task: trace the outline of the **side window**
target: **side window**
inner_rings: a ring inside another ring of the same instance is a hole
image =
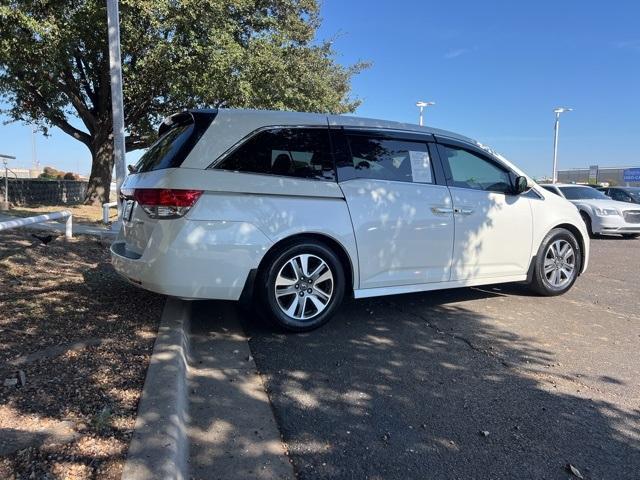
[[[362,178],[422,183],[433,183],[433,175],[430,157],[426,142],[410,141],[364,135],[347,135],[350,151],[351,164],[345,166],[351,170],[350,178]]]
[[[610,190],[610,195],[613,200],[620,201],[628,201],[628,199],[623,191],[617,190],[618,189],[614,189]]]
[[[323,128],[275,128],[260,132],[245,142],[214,168],[243,172],[326,180],[335,180],[335,174],[333,160],[330,151],[328,130]]]
[[[510,173],[496,164],[488,160],[466,150],[460,148],[447,146],[441,146],[444,153],[444,159],[448,166],[451,173],[450,186],[471,189],[504,193],[510,193],[513,188]]]

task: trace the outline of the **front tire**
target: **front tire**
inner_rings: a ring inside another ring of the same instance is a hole
[[[319,327],[328,321],[334,314],[344,298],[345,284],[344,269],[339,259],[333,251],[321,242],[307,240],[301,243],[285,246],[270,258],[259,274],[259,283],[262,303],[270,320],[277,326],[283,329],[296,332],[310,331]]]
[[[622,234],[622,237],[626,239],[634,239],[640,237],[640,234],[636,233],[632,233],[634,234]]]
[[[530,286],[537,293],[544,296],[553,296],[560,295],[568,291],[573,285],[581,269],[582,255],[579,243],[573,233],[563,228],[557,228],[550,231],[543,240],[538,251],[532,280]]]
[[[594,238],[596,236],[594,232],[593,233],[592,222],[590,215],[583,211],[579,211],[582,218],[585,223],[590,238]]]

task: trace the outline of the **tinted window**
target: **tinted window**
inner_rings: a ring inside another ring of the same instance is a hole
[[[147,150],[134,167],[136,173],[169,168],[176,168],[180,166],[216,117],[217,111],[186,111],[168,117],[164,120],[159,129],[159,139]]]
[[[492,162],[488,160],[463,149],[449,146],[443,146],[442,150],[451,173],[450,186],[464,188],[505,193],[510,193],[513,189],[509,172]]]
[[[330,152],[328,130],[323,128],[277,128],[260,132],[244,143],[220,163],[216,168],[242,172],[331,180],[335,179],[333,162]]]
[[[629,201],[629,198],[627,194],[623,191],[615,189],[613,189],[609,192],[609,196],[613,199],[619,201]]]
[[[166,168],[177,167],[184,159],[187,155],[178,155],[181,150],[186,146],[194,131],[194,126],[192,122],[191,124],[177,126],[169,130],[154,143],[140,159],[135,167],[136,173],[161,169]],[[176,160],[181,157],[179,162]]]
[[[626,189],[626,191],[636,202],[640,202],[640,187],[633,187]]]
[[[360,135],[347,135],[350,151],[351,164],[345,167],[353,170],[349,178],[363,178],[398,181],[425,183],[433,183],[433,176],[430,158],[426,143]]]
[[[582,199],[610,199],[601,192],[589,187],[577,186],[563,186],[559,188],[567,199],[579,200]]]

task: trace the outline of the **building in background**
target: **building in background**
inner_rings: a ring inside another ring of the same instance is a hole
[[[599,184],[608,184],[614,186],[640,186],[640,166],[632,167],[606,167],[590,166],[590,167],[562,170],[558,170],[558,182],[562,183]]]
[[[12,171],[8,173],[10,178],[15,177],[23,179],[36,178],[42,173],[42,169],[38,169],[32,168],[33,169],[23,168],[12,168],[10,167]],[[4,175],[4,172],[1,173]]]

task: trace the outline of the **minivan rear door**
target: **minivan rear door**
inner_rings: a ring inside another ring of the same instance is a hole
[[[125,242],[126,250],[136,254],[141,254],[145,249],[152,232],[158,220],[152,218],[146,214],[134,198],[136,188],[154,186],[163,184],[162,179],[166,170],[180,167],[206,130],[218,114],[216,110],[196,110],[181,112],[166,118],[159,127],[157,141],[150,146],[131,170],[131,174],[124,181],[120,191],[124,199],[123,210],[123,223],[121,235]]]
[[[452,202],[447,187],[436,182],[436,176],[440,172],[434,164],[429,135],[372,130],[331,128],[339,183],[347,202],[353,224],[358,250],[360,278],[360,289],[441,282],[449,280],[454,230]]]

